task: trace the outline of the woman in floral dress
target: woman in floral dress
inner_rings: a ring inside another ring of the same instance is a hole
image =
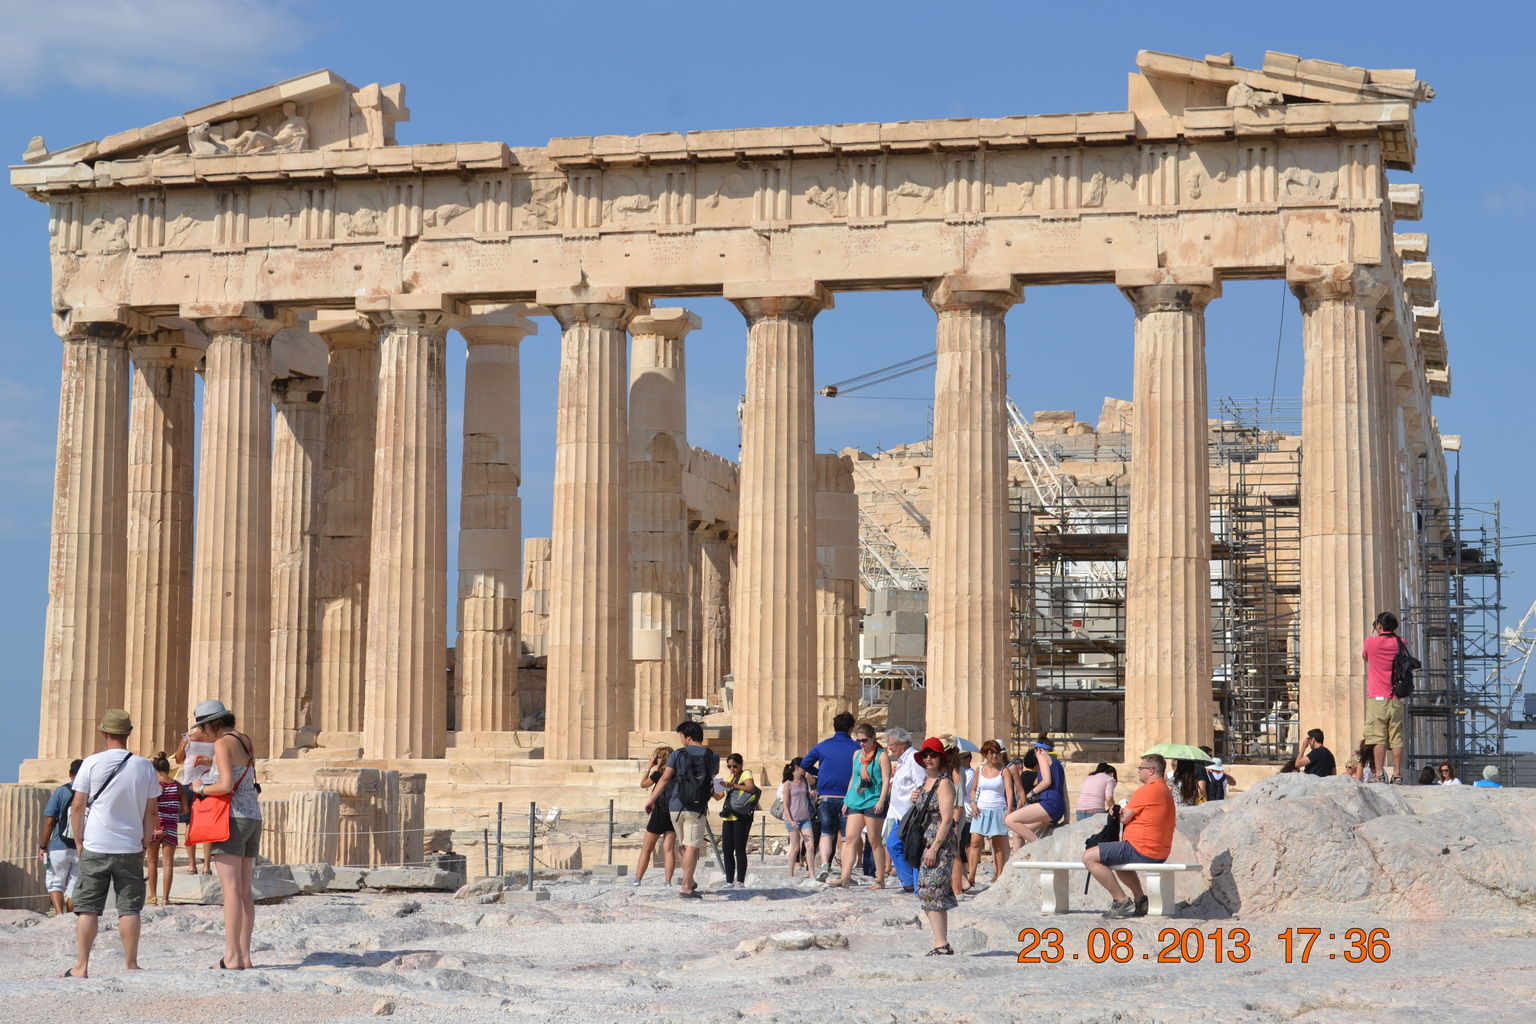
[[[953,950],[947,940],[947,913],[958,905],[951,882],[958,843],[955,825],[956,793],[949,774],[949,760],[941,740],[929,737],[915,756],[928,775],[914,796],[912,813],[923,815],[925,841],[916,889],[920,904],[928,919],[934,945],[927,955],[953,955]]]

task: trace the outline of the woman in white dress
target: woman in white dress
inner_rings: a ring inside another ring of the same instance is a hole
[[[188,823],[190,816],[190,802],[193,783],[200,780],[214,766],[214,738],[201,726],[195,726],[183,734],[173,757],[180,767],[176,780],[182,785],[183,803],[182,824]],[[197,851],[200,847],[187,844],[188,874],[197,874]],[[211,874],[212,866],[205,849],[203,860],[203,874]]]

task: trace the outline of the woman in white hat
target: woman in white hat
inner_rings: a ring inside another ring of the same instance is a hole
[[[193,787],[194,798],[231,794],[229,836],[225,841],[211,843],[208,851],[222,887],[225,925],[225,953],[216,966],[226,969],[246,969],[252,966],[251,951],[254,911],[252,880],[261,832],[261,818],[252,742],[247,735],[235,730],[235,717],[219,700],[204,700],[194,708],[194,723],[214,739],[213,767]]]

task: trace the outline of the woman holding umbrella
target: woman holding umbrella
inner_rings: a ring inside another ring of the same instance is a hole
[[[1041,733],[1034,744],[1034,748],[1025,758],[1025,767],[1033,767],[1038,778],[1034,785],[1025,795],[1025,804],[1008,814],[1003,823],[1025,843],[1037,840],[1045,828],[1063,819],[1066,813],[1066,781],[1064,768],[1052,753],[1054,748],[1046,733]]]

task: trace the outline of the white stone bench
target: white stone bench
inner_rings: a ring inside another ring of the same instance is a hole
[[[1178,872],[1202,870],[1199,864],[1161,863],[1132,863],[1113,867],[1117,871],[1134,871],[1146,874],[1145,890],[1148,900],[1148,916],[1171,917],[1176,905],[1176,876]],[[1080,862],[1058,862],[1014,860],[1008,865],[1012,869],[1026,869],[1040,872],[1041,913],[1046,915],[1066,913],[1069,908],[1069,883],[1074,872],[1087,872],[1086,866]]]

